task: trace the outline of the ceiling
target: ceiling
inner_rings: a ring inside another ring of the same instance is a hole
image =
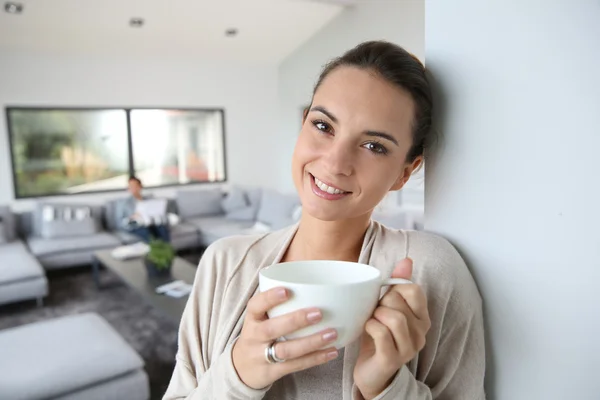
[[[0,21],[0,49],[11,49],[81,54],[150,56],[155,57],[184,57],[247,63],[278,63],[325,25],[353,1],[349,0],[100,0],[14,0],[24,5],[23,13],[19,15],[4,13],[5,0],[1,0]],[[134,17],[144,18],[145,22],[142,28],[131,28],[128,21]],[[239,33],[234,37],[227,37],[224,32],[229,28],[236,28]]]

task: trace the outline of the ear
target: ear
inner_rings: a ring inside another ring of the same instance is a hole
[[[421,166],[423,161],[423,157],[419,155],[413,162],[409,164],[405,164],[401,173],[394,184],[390,189],[390,191],[396,191],[401,189],[407,183],[414,171],[415,171]]]

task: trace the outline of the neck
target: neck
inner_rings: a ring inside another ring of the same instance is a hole
[[[134,194],[133,197],[138,200],[142,200],[143,199],[141,193],[136,193],[138,194]]]
[[[370,222],[370,214],[347,220],[333,221],[322,221],[307,215],[303,214],[297,231],[284,257],[285,261],[314,260],[323,260],[358,261],[365,234]]]

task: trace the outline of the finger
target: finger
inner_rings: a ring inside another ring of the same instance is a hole
[[[409,327],[411,317],[409,317],[403,313],[394,309],[383,307],[378,307],[374,313],[374,318],[388,328],[393,337],[395,348],[399,351],[408,345],[412,347],[412,340]]]
[[[275,349],[275,353],[277,357],[285,360],[289,360],[302,357],[322,349],[337,339],[337,332],[333,329],[328,329],[304,338],[281,342],[279,342],[274,345]]]
[[[413,268],[413,260],[410,258],[405,258],[397,263],[392,273],[391,278],[400,278],[404,279],[411,280],[412,276]]]
[[[375,343],[377,353],[382,352],[386,352],[392,351],[397,352],[395,342],[391,333],[387,326],[386,326],[373,317],[365,324],[365,330],[368,335],[372,338]]]
[[[311,325],[319,322],[322,318],[322,314],[320,310],[316,308],[309,308],[300,310],[286,314],[260,322],[259,326],[257,328],[258,339],[266,342],[274,340],[297,331]]]
[[[376,355],[381,361],[382,367],[386,370],[394,370],[399,361],[398,353],[393,336],[388,328],[376,319],[372,318],[367,323],[365,326],[366,333],[374,340]]]
[[[247,316],[252,319],[261,321],[267,319],[266,315],[267,311],[287,300],[289,295],[288,291],[284,288],[274,288],[267,291],[257,294],[250,299],[247,306]]]
[[[317,351],[301,357],[289,360],[283,363],[276,364],[276,368],[280,369],[280,375],[282,376],[324,364],[338,357],[339,351],[333,347],[331,347],[326,349]]]
[[[421,287],[415,284],[407,284],[405,285],[397,285],[393,286],[391,291],[398,293],[403,299],[416,317],[420,320],[429,321],[428,305],[426,297]]]
[[[398,291],[392,289],[380,300],[379,305],[385,307],[399,311],[412,316],[413,318],[417,318],[413,311],[410,307],[406,301]]]

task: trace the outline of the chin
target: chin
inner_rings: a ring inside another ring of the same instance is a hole
[[[311,204],[306,207],[303,206],[303,211],[311,217],[319,220],[329,222],[347,219],[350,217],[344,212],[340,212],[340,210],[328,210],[324,207],[312,204]]]

